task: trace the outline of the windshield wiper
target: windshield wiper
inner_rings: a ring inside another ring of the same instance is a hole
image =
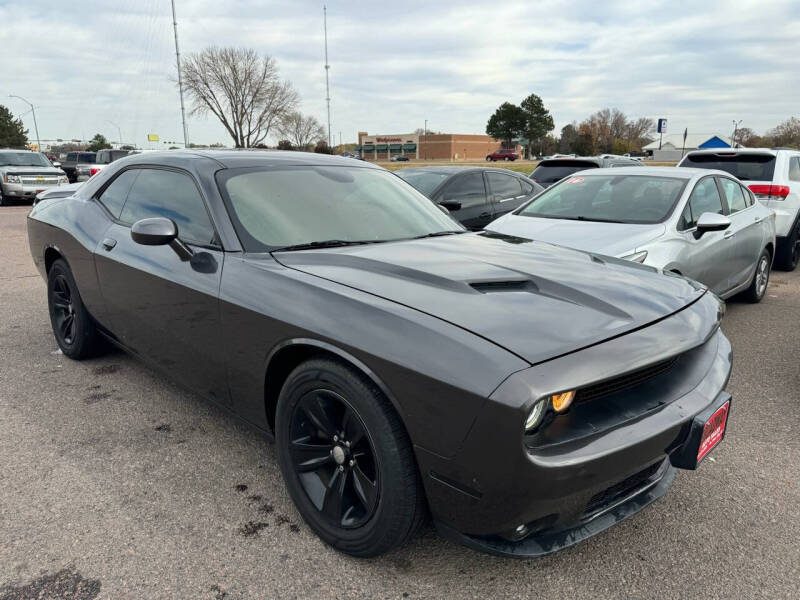
[[[298,250],[340,247],[354,245],[361,245],[375,243],[382,241],[383,240],[344,240],[332,239],[330,240],[314,241],[306,243],[283,246],[270,249],[270,252],[291,251]]]
[[[569,216],[556,216],[550,218],[555,218],[559,219],[570,220],[593,222],[620,223],[626,223],[623,221],[600,218],[581,216],[567,217]]]
[[[467,233],[467,230],[447,230],[445,231],[441,231],[424,234],[419,236],[415,236],[407,239],[422,239],[426,238],[437,237]]]

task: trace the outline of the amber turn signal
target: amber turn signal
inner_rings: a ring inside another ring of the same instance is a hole
[[[569,391],[558,394],[554,394],[551,398],[552,407],[556,412],[561,413],[565,412],[571,404],[575,396],[575,390]]]

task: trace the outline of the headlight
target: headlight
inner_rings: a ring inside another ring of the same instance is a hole
[[[541,422],[544,415],[546,406],[548,403],[548,399],[542,399],[535,404],[531,410],[525,422],[525,433],[532,433],[538,426]]]
[[[60,185],[68,183],[68,178],[65,174],[64,176],[59,176],[58,179],[58,184]]]
[[[571,406],[576,394],[576,390],[569,390],[571,391],[562,392],[539,400],[531,409],[525,423],[524,430],[525,434],[532,434],[537,429],[544,419],[548,409],[552,408],[557,413],[564,413]]]
[[[638,263],[643,264],[648,254],[647,251],[642,251],[631,254],[622,257],[622,259]]]
[[[17,175],[6,175],[5,178],[5,182],[8,183],[13,183],[20,184],[22,183],[21,176]]]

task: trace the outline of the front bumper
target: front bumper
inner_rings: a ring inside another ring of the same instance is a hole
[[[61,184],[51,184],[45,183],[32,185],[28,184],[6,183],[6,182],[1,183],[3,195],[9,198],[28,199],[33,200],[38,193],[51,188],[56,187]]]
[[[654,325],[515,374],[503,383],[486,403],[459,451],[449,460],[417,447],[417,454],[434,520],[445,535],[482,550],[513,556],[536,556],[572,545],[639,511],[665,493],[676,473],[668,458],[682,452],[695,417],[730,398],[723,390],[730,375],[732,355],[729,342],[717,327],[719,303],[708,293],[690,307]],[[576,406],[553,422],[537,442],[526,446],[520,435],[527,407],[518,400],[533,391],[534,397],[602,379],[610,374],[625,373],[673,354],[682,356],[670,372],[632,390]],[[607,426],[611,417],[620,421]]]

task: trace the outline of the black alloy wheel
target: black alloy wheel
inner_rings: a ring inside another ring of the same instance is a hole
[[[317,357],[300,364],[288,376],[281,389],[275,419],[275,436],[279,463],[289,494],[306,523],[325,542],[340,551],[359,557],[376,556],[403,544],[416,532],[427,513],[424,493],[411,442],[400,418],[391,403],[369,378],[350,365],[332,357]]]
[[[94,321],[84,306],[72,273],[64,259],[56,259],[49,268],[47,285],[48,293],[48,305],[52,328],[58,346],[66,356],[78,360],[97,355],[104,348],[104,344],[98,332]]]
[[[318,389],[306,393],[295,407],[291,423],[290,453],[293,466],[308,497],[320,513],[333,525],[345,528],[352,528],[360,526],[372,517],[377,505],[379,489],[379,470],[374,449],[364,424],[353,408],[341,395],[326,389]]]
[[[72,346],[75,340],[76,329],[75,308],[72,302],[72,292],[64,274],[58,273],[53,279],[52,299],[53,311],[54,329],[59,339],[68,346]]]

